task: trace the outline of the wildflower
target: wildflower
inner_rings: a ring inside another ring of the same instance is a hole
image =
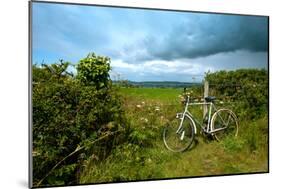
[[[137,108],[141,108],[141,105],[137,104],[139,105],[136,105]]]
[[[141,117],[140,120],[146,123],[148,122],[148,119],[146,118]]]
[[[160,107],[156,106],[155,109],[155,111],[160,111]]]

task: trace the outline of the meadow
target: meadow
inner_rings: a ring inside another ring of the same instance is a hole
[[[131,124],[132,133],[129,138],[129,142],[119,146],[113,152],[107,159],[101,162],[93,160],[89,160],[85,165],[85,168],[80,178],[80,183],[115,182],[167,178],[192,177],[197,176],[218,175],[248,173],[263,172],[268,172],[268,121],[266,116],[255,120],[241,120],[239,123],[239,134],[236,140],[226,140],[218,142],[207,138],[197,134],[195,143],[192,148],[182,153],[174,153],[167,150],[164,146],[162,138],[163,127],[175,116],[176,112],[183,111],[183,106],[180,102],[179,97],[182,93],[182,89],[178,88],[120,88],[120,92],[123,98],[126,113]],[[199,109],[193,111],[200,117],[201,108],[197,108]]]

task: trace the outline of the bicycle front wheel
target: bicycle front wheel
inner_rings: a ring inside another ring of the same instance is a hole
[[[164,143],[167,149],[174,152],[181,152],[187,150],[191,145],[193,141],[194,137],[194,127],[195,127],[194,123],[190,118],[186,116],[183,121],[182,127],[180,129],[178,133],[177,132],[180,126],[181,120],[182,119],[175,119],[170,122],[169,122],[168,126],[164,129],[163,136]]]
[[[217,141],[223,140],[224,138],[229,137],[236,137],[238,134],[238,121],[236,116],[231,110],[227,109],[219,109],[218,111],[214,113],[211,120],[211,124],[213,135]]]

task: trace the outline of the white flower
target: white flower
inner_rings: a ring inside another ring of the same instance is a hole
[[[136,105],[137,108],[141,108],[141,105],[137,104],[139,105]]]
[[[148,119],[146,118],[141,117],[140,120],[145,122],[146,124],[148,121]]]

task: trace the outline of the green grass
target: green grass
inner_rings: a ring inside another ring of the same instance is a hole
[[[178,97],[181,93],[182,89],[174,89],[170,88],[166,89],[158,88],[122,88],[120,92],[124,98],[124,106],[133,131],[129,136],[127,142],[119,146],[110,154],[108,158],[102,161],[93,158],[84,162],[84,168],[80,176],[80,183],[90,183],[138,180],[179,177],[199,176],[229,174],[260,172],[264,172],[268,171],[268,123],[267,117],[256,120],[240,120],[239,135],[235,140],[227,139],[219,142],[205,138],[198,134],[194,143],[191,149],[182,153],[174,153],[167,150],[164,146],[162,139],[162,132],[164,127],[169,121],[175,117],[175,113],[183,110],[183,106],[179,102]]]
[[[133,98],[142,101],[154,101],[163,103],[167,103],[169,104],[178,102],[179,98],[178,97],[182,92],[183,90],[179,88],[121,88],[120,90],[122,94],[124,94],[128,99]]]

